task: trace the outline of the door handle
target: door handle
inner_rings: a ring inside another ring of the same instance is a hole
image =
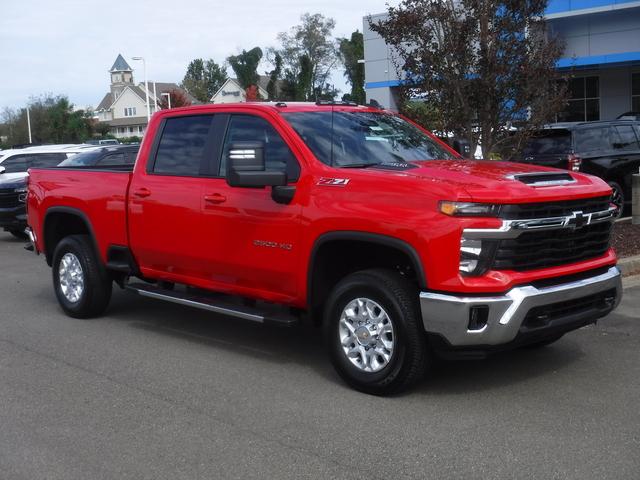
[[[205,202],[214,204],[218,204],[222,203],[226,201],[226,197],[224,195],[217,193],[213,193],[215,194],[205,195],[204,198]]]
[[[137,190],[133,193],[136,197],[143,198],[145,198],[151,195],[151,191],[144,187]]]

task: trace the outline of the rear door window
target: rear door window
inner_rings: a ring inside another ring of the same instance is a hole
[[[612,145],[614,150],[629,151],[636,151],[640,149],[636,135],[633,126],[629,125],[619,125],[612,128]]]
[[[572,148],[571,141],[571,132],[568,130],[555,130],[536,134],[528,140],[524,150],[524,154],[529,156],[548,155],[570,153]]]
[[[577,129],[575,132],[575,141],[577,153],[590,153],[611,150],[609,134],[609,127],[598,127],[594,128]]]
[[[208,141],[211,136],[210,132],[212,123],[213,115],[200,115],[196,116],[173,117],[166,120],[158,145],[152,172],[158,174],[182,176],[199,176],[207,147]]]

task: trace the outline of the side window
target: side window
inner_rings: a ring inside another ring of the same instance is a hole
[[[97,167],[102,167],[123,166],[125,163],[125,157],[123,153],[114,153],[105,156],[99,160],[96,164]]]
[[[612,145],[615,150],[635,151],[639,149],[638,140],[632,126],[630,125],[619,125],[612,128]]]
[[[201,164],[204,157],[213,117],[212,115],[200,115],[196,116],[175,117],[167,119],[158,145],[153,168],[153,173],[182,176],[199,176]]]
[[[28,164],[29,168],[48,168],[57,166],[67,158],[66,154],[62,153],[46,153],[44,154],[35,154],[30,156],[28,160]]]
[[[17,155],[7,159],[3,161],[0,165],[1,166],[5,167],[5,173],[12,173],[25,172],[28,170],[27,161],[27,155]]]
[[[236,142],[255,141],[263,141],[266,149],[264,150],[266,169],[271,170],[286,171],[288,180],[293,181],[298,180],[300,173],[300,167],[295,157],[283,139],[269,122],[259,117],[247,115],[233,115],[230,120],[226,135],[220,167],[220,176],[226,176],[226,161],[231,145]]]
[[[137,152],[127,152],[125,155],[125,164],[133,166],[135,163],[137,155]]]
[[[599,151],[610,149],[609,136],[609,127],[601,127],[599,128],[593,128],[579,129],[575,131],[575,139],[576,151],[579,153]]]

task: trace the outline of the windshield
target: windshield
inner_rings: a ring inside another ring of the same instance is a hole
[[[342,167],[405,163],[415,161],[456,158],[421,130],[398,116],[386,113],[347,111],[323,111],[321,112],[300,112],[284,113],[283,117],[287,120],[319,160],[328,165]]]
[[[571,153],[571,132],[568,130],[559,129],[545,132],[541,132],[528,140],[524,149],[524,155],[531,155],[560,154]]]

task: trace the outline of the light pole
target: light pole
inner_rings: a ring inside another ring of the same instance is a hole
[[[171,109],[171,97],[169,92],[165,92],[167,93],[161,93],[161,96],[166,96],[168,100],[168,109]]]
[[[150,121],[150,115],[149,92],[147,78],[146,62],[144,58],[145,57],[141,57],[137,56],[138,57],[132,57],[133,60],[138,61],[142,61],[143,65],[144,77],[145,88],[146,98],[146,102],[147,116],[148,124]]]
[[[30,114],[29,107],[27,104],[26,111],[28,128],[28,132],[29,144],[33,143],[32,142],[31,124],[30,119]]]

